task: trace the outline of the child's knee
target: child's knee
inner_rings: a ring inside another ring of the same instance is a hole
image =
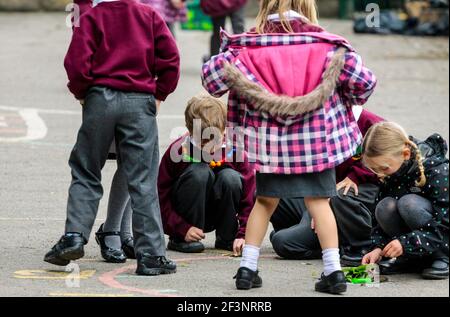
[[[431,212],[432,214],[432,206],[430,202],[424,198],[414,194],[408,194],[399,199],[398,204],[398,211],[401,216],[412,230],[420,227],[424,225],[433,218]]]
[[[271,240],[272,246],[276,254],[282,258],[289,259],[306,259],[311,257],[312,251],[308,248],[306,246],[302,246],[298,241],[298,237],[293,237],[281,230],[273,235]]]
[[[286,239],[282,232],[278,232],[274,234],[271,240],[271,241],[273,248],[277,255],[284,258],[287,254],[286,241],[285,242]]]
[[[431,209],[432,207],[431,203],[426,199],[422,197],[415,194],[409,194],[400,198],[398,202],[398,208],[400,213],[405,213],[405,214],[419,210],[424,209]]]
[[[242,189],[242,182],[240,173],[234,170],[230,169],[226,169],[222,171],[221,171],[217,179],[217,182],[220,182],[224,190],[241,191]]]
[[[389,197],[387,197],[379,202],[376,208],[375,212],[375,216],[377,220],[377,222],[381,224],[385,223],[389,223],[392,218],[398,211],[397,207],[398,203],[396,199]]]
[[[263,207],[264,209],[273,213],[278,205],[279,203],[279,199],[277,198],[272,197],[258,196],[256,199],[257,203]]]
[[[329,205],[329,200],[331,200],[327,197],[305,197],[304,200],[306,206],[308,210],[315,209],[319,206],[319,207],[323,207],[323,205]]]

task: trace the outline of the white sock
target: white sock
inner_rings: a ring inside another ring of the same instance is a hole
[[[245,267],[253,271],[257,271],[259,254],[260,252],[260,248],[250,245],[244,245],[242,255],[241,264],[240,262],[240,267]]]
[[[340,260],[339,249],[335,248],[329,248],[331,249],[326,249],[322,251],[322,255],[324,270],[324,275],[327,276],[333,273],[333,272],[342,270],[340,263]]]

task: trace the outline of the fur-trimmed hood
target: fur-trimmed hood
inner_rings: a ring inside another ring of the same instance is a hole
[[[273,116],[290,116],[301,115],[316,110],[324,104],[330,97],[336,88],[339,81],[339,77],[345,65],[345,56],[346,48],[339,48],[334,54],[326,68],[323,74],[321,83],[314,89],[305,95],[296,97],[292,97],[285,95],[276,95],[268,91],[261,86],[247,79],[241,71],[234,66],[228,63],[224,65],[225,74],[229,87],[249,101],[255,110],[267,112]]]
[[[222,31],[222,50],[238,50],[237,62],[224,64],[224,71],[227,84],[233,91],[247,100],[251,108],[268,113],[272,116],[292,116],[301,115],[315,110],[322,106],[332,95],[337,86],[345,64],[345,53],[354,51],[345,38],[321,30],[320,32],[282,33],[269,35],[279,38],[291,45],[274,45],[267,41],[267,34],[247,33],[233,36]],[[305,43],[301,40],[305,37],[311,38],[311,42]],[[302,22],[302,29],[309,25]]]

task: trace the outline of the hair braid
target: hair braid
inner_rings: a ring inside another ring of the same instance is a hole
[[[425,171],[423,164],[423,159],[420,151],[417,145],[412,141],[408,139],[407,144],[411,146],[414,149],[415,153],[415,160],[417,161],[420,173],[420,177],[419,180],[416,181],[416,186],[422,187],[426,184],[426,180]]]

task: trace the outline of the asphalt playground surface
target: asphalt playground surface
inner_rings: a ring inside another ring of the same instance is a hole
[[[86,248],[86,256],[74,264],[72,273],[43,262],[43,256],[63,233],[67,192],[70,181],[70,172],[67,162],[81,119],[81,108],[66,89],[66,78],[62,63],[71,33],[65,25],[66,16],[61,13],[0,13],[0,292],[0,296],[38,296],[61,297],[86,296],[126,297],[145,296],[210,296],[217,297],[328,296],[313,291],[314,282],[321,272],[321,261],[291,261],[278,259],[266,239],[263,246],[260,270],[265,286],[244,293],[235,290],[233,278],[241,259],[232,257],[225,251],[214,250],[214,234],[208,234],[205,242],[207,249],[204,253],[193,255],[169,252],[169,257],[177,261],[178,273],[172,275],[155,277],[141,277],[134,274],[136,263],[130,260],[124,264],[108,264],[103,261],[93,238]],[[421,139],[437,131],[449,140],[449,44],[447,38],[431,38],[365,35],[352,34],[350,21],[325,20],[321,23],[330,31],[347,36],[379,79],[378,88],[366,107],[381,116],[400,123],[412,134]],[[182,55],[182,76],[178,89],[162,106],[159,118],[160,148],[162,154],[173,139],[183,131],[183,113],[187,100],[192,96],[203,91],[199,77],[202,55],[208,51],[208,37],[207,33],[178,31],[177,36]],[[376,287],[351,286],[345,296],[378,297],[414,296],[449,297],[449,281],[425,281],[418,275],[406,274],[391,277]],[[103,182],[105,191],[94,230],[104,221],[109,188],[116,165],[112,162],[105,165]],[[78,271],[80,279],[73,278]]]

